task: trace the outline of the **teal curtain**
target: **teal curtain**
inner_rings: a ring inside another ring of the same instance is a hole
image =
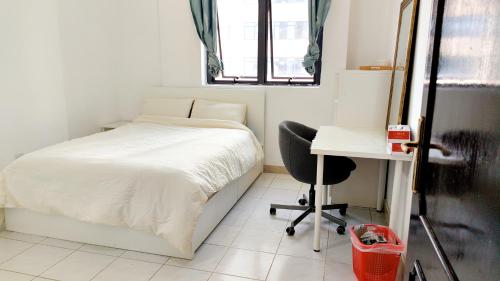
[[[320,49],[317,42],[319,34],[323,26],[328,14],[331,4],[331,0],[309,0],[309,43],[307,53],[304,57],[303,65],[305,69],[309,74],[314,75],[315,71],[315,65],[316,61],[320,59]]]
[[[211,76],[216,77],[222,69],[222,64],[216,54],[217,54],[217,0],[190,0],[191,10],[198,36],[206,48],[208,53],[208,71]]]

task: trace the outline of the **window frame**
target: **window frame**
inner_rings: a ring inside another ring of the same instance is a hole
[[[258,4],[257,43],[258,47],[257,54],[257,77],[242,76],[238,77],[225,75],[223,70],[221,73],[223,80],[218,80],[208,74],[208,51],[205,62],[206,70],[207,84],[240,85],[270,85],[281,86],[285,85],[296,86],[320,86],[322,63],[323,28],[320,30],[317,42],[320,50],[320,55],[319,59],[315,64],[315,73],[313,77],[313,81],[302,81],[298,80],[294,81],[292,77],[274,76],[274,58],[272,20],[272,9],[271,0],[258,0]],[[217,13],[217,36],[218,54],[220,58],[223,58],[223,51],[220,33],[219,17]],[[271,79],[268,79],[268,71],[271,71]],[[287,80],[272,80],[273,78],[280,79],[289,79]],[[306,77],[294,77],[300,80]],[[303,50],[305,55],[307,50]]]

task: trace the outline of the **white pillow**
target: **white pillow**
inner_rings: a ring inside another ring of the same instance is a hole
[[[245,125],[246,121],[246,104],[223,103],[219,102],[211,101],[200,99],[196,99],[193,108],[191,115],[192,118],[209,119],[215,119],[236,121]]]
[[[188,118],[189,116],[194,99],[192,98],[148,98],[144,100],[142,113],[148,115],[162,115],[166,116],[175,117]]]

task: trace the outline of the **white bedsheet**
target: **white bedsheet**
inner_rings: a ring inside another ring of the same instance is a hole
[[[126,226],[156,234],[168,240],[182,252],[188,254],[192,252],[192,235],[204,205],[210,197],[228,183],[244,174],[263,158],[262,148],[253,133],[245,126],[232,121],[173,118],[154,116],[142,116],[130,124],[110,131],[61,143],[23,156],[4,169],[0,175],[0,207],[13,208],[24,208],[44,213],[61,215],[87,222],[119,226]]]

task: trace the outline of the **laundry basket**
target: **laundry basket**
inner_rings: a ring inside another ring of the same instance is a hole
[[[401,241],[394,232],[387,227],[373,224],[365,224],[366,229],[374,232],[378,235],[382,235],[387,241],[387,243],[381,243],[370,245],[363,244],[354,230],[360,226],[354,226],[349,228],[352,244],[352,249],[353,269],[358,281],[395,281],[400,260],[400,256],[403,252],[405,248]]]

